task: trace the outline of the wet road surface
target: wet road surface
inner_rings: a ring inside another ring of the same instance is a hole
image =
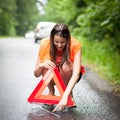
[[[34,43],[33,40],[27,40],[23,38],[19,38],[15,39],[11,38],[12,39],[9,38],[5,39],[1,39],[0,42],[0,120],[120,120],[120,97],[112,93],[110,88],[104,83],[101,83],[98,76],[92,72],[91,72],[89,68],[88,67],[86,73],[83,77],[82,80],[78,83],[77,84],[74,89],[74,97],[76,102],[77,108],[69,109],[67,109],[63,111],[62,112],[58,111],[54,113],[49,112],[51,109],[44,106],[40,104],[31,104],[27,102],[27,99],[31,93],[38,83],[39,82],[39,78],[35,78],[33,74],[33,71],[38,53],[39,45]],[[91,82],[92,80],[93,78],[93,82]]]

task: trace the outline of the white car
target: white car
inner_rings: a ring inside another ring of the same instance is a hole
[[[35,35],[34,31],[27,31],[25,34],[25,38],[29,39],[33,39]]]
[[[39,22],[36,27],[35,32],[35,43],[37,43],[37,41],[50,36],[50,33],[52,29],[56,24],[55,22]]]

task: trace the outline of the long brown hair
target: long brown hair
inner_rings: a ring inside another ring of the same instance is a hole
[[[66,45],[63,52],[62,61],[61,59],[60,66],[61,66],[66,62],[68,65],[70,62],[70,46],[71,42],[69,41],[71,41],[71,37],[69,29],[67,26],[68,25],[62,24],[56,24],[53,28],[50,34],[50,57],[53,62],[56,63],[56,52],[57,50],[55,45],[54,44],[54,36],[56,35],[62,37],[66,39]]]

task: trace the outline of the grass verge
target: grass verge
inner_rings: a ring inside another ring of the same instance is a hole
[[[115,87],[114,92],[117,93],[119,92],[120,94],[120,54],[116,51],[113,50],[110,45],[108,41],[108,40],[99,41],[95,40],[97,41],[92,41],[86,40],[86,39],[81,37],[77,37],[77,39],[81,42],[83,47],[82,48],[82,53],[83,59],[82,57],[83,64],[85,64],[89,66],[92,66],[92,69],[96,71],[103,77],[112,83],[114,86]]]

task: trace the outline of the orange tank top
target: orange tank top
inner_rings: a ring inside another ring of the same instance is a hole
[[[39,53],[39,57],[41,62],[43,62],[48,59],[50,60],[49,49],[50,51],[50,39],[48,38],[44,38],[46,39],[41,40],[40,44]],[[77,52],[81,49],[81,45],[80,42],[72,38],[71,40],[70,53],[70,59],[72,63],[74,61],[74,57]]]

